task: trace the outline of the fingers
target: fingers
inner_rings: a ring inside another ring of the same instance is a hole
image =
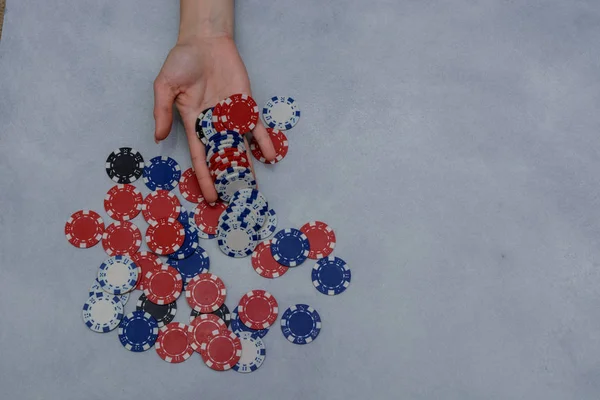
[[[204,146],[195,133],[195,117],[186,116],[184,119],[184,125],[191,155],[192,166],[195,172],[203,196],[208,203],[213,203],[219,199],[213,181],[206,163],[205,150]]]
[[[271,161],[276,158],[276,153],[274,148],[269,134],[267,130],[260,119],[252,132],[253,136],[256,140],[264,157],[265,157],[267,161]]]
[[[170,133],[173,120],[173,104],[176,97],[176,94],[173,88],[159,75],[154,82],[154,100],[155,138],[155,142],[158,143],[166,138]]]

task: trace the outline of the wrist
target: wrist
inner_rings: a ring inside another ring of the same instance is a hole
[[[180,0],[180,22],[178,42],[179,43],[223,36],[233,38],[234,11],[233,4],[233,0]]]

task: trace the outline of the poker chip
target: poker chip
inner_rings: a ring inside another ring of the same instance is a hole
[[[194,170],[192,168],[188,168],[182,175],[179,184],[179,189],[182,196],[188,201],[194,203],[199,203],[203,201],[203,198],[199,183]]]
[[[109,256],[113,256],[118,254],[123,255],[130,255],[135,253],[139,250],[141,243],[141,233],[137,226],[128,221],[117,221],[107,227],[102,236],[102,244],[104,249]]]
[[[300,231],[305,234],[309,241],[310,247],[308,258],[315,259],[319,259],[328,256],[333,252],[336,244],[336,237],[334,232],[326,223],[319,221],[315,221],[307,223],[300,228]]]
[[[112,152],[108,157],[105,165],[106,171],[111,180],[121,184],[132,183],[138,179],[139,179],[143,172],[144,166],[144,160],[141,154],[136,150],[129,147],[122,147]]]
[[[109,293],[103,290],[99,283],[97,278],[95,278],[93,283],[89,290],[89,297],[91,297],[99,293],[108,294],[110,294]],[[130,292],[129,292],[119,295],[113,295],[117,297],[118,297],[123,306],[125,306],[126,305],[128,301],[130,296]]]
[[[213,106],[212,115],[212,125],[215,131],[217,132],[221,132],[225,130],[222,119],[223,118],[222,109],[222,105],[223,101],[217,103],[214,108]]]
[[[194,220],[197,227],[203,232],[210,235],[215,235],[217,233],[219,217],[227,207],[227,203],[219,202],[213,205],[208,204],[206,201],[202,201],[194,210]]]
[[[275,298],[268,292],[264,290],[254,290],[245,294],[241,299],[238,306],[238,313],[241,321],[249,328],[257,330],[270,327],[276,320],[278,315],[278,304]]]
[[[330,256],[319,260],[313,268],[311,276],[313,284],[318,291],[327,295],[338,295],[345,291],[348,287],[351,281],[351,272],[345,261],[337,257]]]
[[[177,322],[173,322],[166,325],[159,330],[158,337],[156,341],[155,348],[158,355],[165,361],[172,363],[180,363],[188,359],[194,352],[188,341],[188,326]]]
[[[188,224],[196,228],[198,236],[201,239],[213,239],[217,236],[214,234],[208,234],[197,227],[195,220],[195,214],[193,211],[188,213]]]
[[[262,338],[269,332],[269,328],[262,329],[256,330],[248,327],[240,320],[238,310],[238,306],[236,306],[231,314],[231,326],[230,324],[231,329],[235,334],[239,336],[242,332],[248,332],[255,336]]]
[[[136,311],[143,311],[150,314],[157,322],[159,328],[173,321],[177,311],[177,305],[176,301],[168,304],[160,305],[154,303],[148,300],[148,299],[144,293],[142,293],[137,302],[136,307]]]
[[[223,253],[230,257],[236,257],[236,258],[249,256],[253,251],[256,246],[258,239],[256,232],[250,225],[244,222],[234,221],[229,221],[219,225],[218,240],[219,247]]]
[[[181,206],[179,199],[171,192],[167,190],[158,190],[150,193],[144,200],[142,206],[142,212],[144,219],[148,222],[171,218],[176,219],[180,216]]]
[[[287,154],[289,149],[289,144],[286,135],[282,132],[276,129],[272,128],[267,128],[272,143],[275,151],[275,157],[272,161],[268,161],[264,156],[256,138],[252,137],[250,144],[250,149],[253,156],[259,161],[263,163],[275,164],[282,160]]]
[[[226,288],[222,280],[214,274],[208,273],[204,273],[194,277],[188,284],[186,288],[186,298],[188,303],[193,309],[202,313],[210,313],[218,309],[224,302],[226,298]]]
[[[159,156],[151,159],[150,162],[146,163],[143,173],[143,178],[144,182],[149,189],[153,191],[157,189],[172,190],[178,185],[181,175],[180,167],[174,159],[164,156]]]
[[[224,321],[216,315],[212,314],[200,314],[198,317],[191,320],[188,329],[188,336],[191,347],[194,351],[200,352],[200,348],[203,341],[204,343],[214,331],[228,331]]]
[[[278,263],[273,257],[271,253],[271,240],[266,240],[258,244],[251,257],[251,263],[254,269],[260,276],[271,279],[279,277],[286,273],[289,268]]]
[[[277,233],[272,241],[271,249],[273,257],[281,264],[290,267],[294,267],[303,263],[308,256],[310,248],[309,241],[305,234],[296,229],[290,228],[289,229],[281,230]]]
[[[242,347],[242,354],[239,361],[232,368],[236,371],[242,373],[249,373],[258,369],[264,362],[266,354],[266,348],[261,338],[253,335],[248,332],[242,332],[239,336]]]
[[[80,210],[71,215],[65,225],[65,235],[68,241],[74,246],[80,248],[89,248],[97,244],[102,238],[105,227],[104,223],[99,214],[91,210]]]
[[[318,312],[311,307],[305,304],[297,304],[286,309],[281,318],[281,329],[284,336],[291,342],[299,345],[310,343],[319,335],[321,328],[321,320]]]
[[[223,101],[221,107],[222,119],[222,123],[225,129],[235,131],[243,134],[249,132],[256,127],[256,124],[258,120],[258,107],[254,99],[250,96],[246,94],[234,94]]]
[[[190,256],[195,252],[199,245],[198,239],[197,228],[194,226],[187,225],[184,229],[185,231],[185,237],[183,243],[179,249],[173,253],[168,256],[170,260],[182,260]]]
[[[213,110],[212,108],[207,110],[206,111],[201,121],[202,131],[208,143],[209,140],[218,134],[218,133],[214,128],[212,124]]]
[[[182,289],[182,277],[176,269],[168,265],[164,265],[158,270],[147,272],[144,293],[148,299],[148,300],[156,304],[161,305],[172,303],[181,295]]]
[[[229,310],[225,303],[218,309],[209,314],[212,314],[218,316],[224,323],[228,328],[231,322],[231,315]],[[191,322],[197,317],[204,314],[192,309],[190,315],[190,322]]]
[[[266,221],[266,212],[260,202],[255,200],[247,199],[243,200],[239,199],[234,202],[230,202],[228,209],[232,210],[240,210],[249,209],[256,214],[256,219],[258,223],[262,226]]]
[[[232,196],[231,203],[237,203],[242,200],[247,201],[254,202],[258,202],[260,208],[264,209],[268,209],[268,203],[266,198],[261,192],[254,188],[244,188],[235,192]]]
[[[219,219],[219,226],[221,226],[225,223],[229,223],[233,221],[245,222],[255,231],[259,230],[265,222],[265,217],[246,205],[236,205],[238,204],[231,205],[231,204],[222,215]]]
[[[108,259],[100,265],[97,279],[102,289],[108,293],[115,295],[118,295],[126,293],[132,290],[137,284],[139,269],[131,259],[125,256],[117,255]]]
[[[101,333],[106,333],[116,328],[120,323],[123,317],[123,305],[119,297],[104,292],[100,292],[90,296],[83,306],[82,313],[84,322],[90,330]]]
[[[140,191],[135,186],[126,184],[119,184],[110,189],[104,199],[104,208],[108,215],[112,218],[119,221],[125,221],[135,218],[141,210],[143,197]]]
[[[242,354],[242,348],[240,340],[234,333],[226,331],[216,331],[207,338],[207,340],[201,343],[200,353],[206,365],[213,370],[221,371],[225,371],[230,369],[237,364]]]
[[[131,255],[131,259],[140,270],[139,270],[137,283],[135,289],[143,291],[145,287],[146,278],[145,277],[148,272],[156,270],[161,268],[163,264],[159,258],[155,254],[148,252],[143,251]]]
[[[185,286],[196,276],[208,272],[210,268],[210,259],[208,254],[201,246],[197,246],[196,250],[189,257],[182,259],[174,259],[169,261],[171,266],[177,269],[181,275]]]
[[[229,168],[220,174],[215,181],[215,187],[220,198],[225,201],[229,201],[234,193],[239,190],[245,188],[256,188],[256,181],[252,172],[249,168],[233,167],[235,168]]]
[[[161,219],[157,221],[150,221],[150,225],[147,230],[145,239],[151,251],[160,255],[166,255],[171,254],[180,249],[185,239],[185,230],[180,222],[172,218],[167,219]]]
[[[142,311],[134,311],[124,316],[119,327],[118,332],[119,340],[126,349],[133,352],[142,352],[151,348],[157,340],[159,328],[157,322],[149,313]]]
[[[264,240],[270,237],[274,233],[277,228],[278,221],[278,217],[273,209],[269,209],[266,214],[266,218],[265,222],[261,228],[257,232],[259,239]],[[310,238],[308,243],[312,243],[310,240]]]
[[[202,126],[202,121],[207,112],[210,110],[212,115],[212,109],[209,108],[201,112],[197,118],[195,126],[196,135],[201,142],[206,145],[208,140],[207,139],[206,135]]]
[[[290,97],[274,96],[264,106],[262,110],[262,116],[265,123],[268,127],[275,128],[281,130],[288,130],[294,127],[298,123],[301,113],[294,99]]]

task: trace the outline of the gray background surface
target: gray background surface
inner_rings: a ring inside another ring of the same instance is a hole
[[[309,303],[321,312],[324,330],[314,344],[298,347],[287,342],[276,327],[266,336],[267,360],[260,370],[250,375],[211,372],[197,356],[178,366],[163,362],[153,350],[138,355],[123,350],[115,332],[103,335],[90,332],[81,321],[81,309],[98,266],[106,256],[100,246],[80,251],[67,244],[63,234],[65,220],[77,209],[90,208],[104,213],[102,199],[111,185],[102,166],[110,150],[131,144],[148,159],[156,155],[174,156],[186,169],[190,164],[181,125],[176,123],[169,139],[157,147],[153,142],[152,83],[177,35],[178,9],[175,1],[23,0],[8,3],[3,39],[0,45],[0,316],[0,386],[6,399],[206,399],[231,398],[336,399],[597,399],[600,394],[600,249],[599,208],[600,4],[596,1],[432,1],[424,0],[238,1],[236,37],[260,105],[273,94],[296,97],[304,116],[288,135],[291,150],[285,161],[274,167],[257,166],[261,187],[280,216],[280,227],[299,226],[308,220],[324,220],[337,230],[338,244],[335,254],[347,260],[353,271],[353,284],[345,294],[332,298],[319,294],[310,283],[310,265],[305,265],[272,282],[255,274],[248,260],[228,260],[211,241],[204,246],[212,257],[212,271],[225,279],[231,308],[248,289],[264,288],[276,295],[282,309],[294,303]],[[189,308],[181,298],[177,321],[187,321]]]

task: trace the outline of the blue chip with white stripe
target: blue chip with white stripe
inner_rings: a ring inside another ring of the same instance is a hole
[[[321,321],[320,316],[316,310],[305,304],[296,304],[296,305],[289,307],[283,314],[281,318],[281,329],[284,336],[290,342],[301,345],[309,343],[316,339],[320,332],[321,328]]]
[[[233,366],[233,370],[242,373],[249,373],[257,370],[264,362],[266,355],[266,348],[264,343],[261,338],[249,332],[241,332],[238,334],[242,347],[242,354],[237,364]]]
[[[318,260],[318,261],[313,268],[311,276],[313,284],[318,291],[327,295],[337,295],[345,291],[351,283],[351,272],[345,261],[340,258],[331,256]]]
[[[184,259],[174,260],[170,260],[169,264],[178,270],[182,277],[184,284],[186,284],[197,275],[208,272],[210,268],[210,260],[208,254],[202,247],[198,246],[193,254]]]
[[[281,264],[288,267],[295,267],[300,265],[307,259],[310,249],[310,245],[307,236],[299,230],[292,228],[281,230],[274,236],[271,247],[271,252],[275,260]]]
[[[129,257],[121,255],[116,255],[108,259],[100,265],[97,277],[100,287],[106,292],[115,295],[119,295],[124,294],[132,290],[136,286],[140,269],[138,267]]]
[[[128,350],[134,352],[142,352],[151,348],[155,343],[158,337],[159,328],[156,319],[146,312],[142,311],[135,311],[128,314],[122,319],[118,332],[119,339],[122,345]]]
[[[154,191],[158,189],[169,190],[173,190],[178,184],[181,177],[181,170],[179,164],[172,158],[165,156],[156,156],[146,163],[143,173],[143,178],[144,182],[149,189]]]

